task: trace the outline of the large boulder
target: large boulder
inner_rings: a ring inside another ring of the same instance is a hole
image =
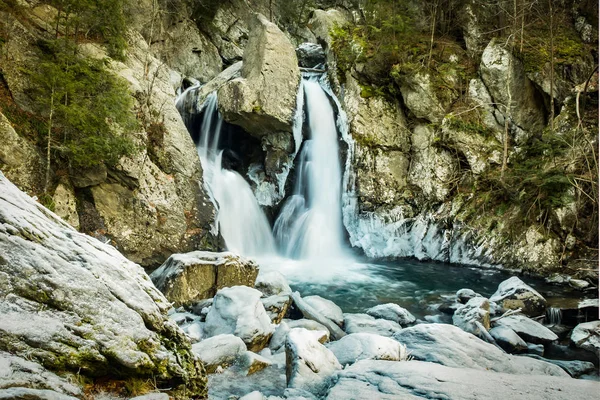
[[[212,305],[206,317],[206,322],[204,329],[206,336],[210,337],[221,334],[232,334],[242,339],[250,351],[258,352],[266,346],[274,331],[271,321],[260,300],[261,294],[258,290],[243,286],[236,286],[222,289],[217,292]]]
[[[288,334],[285,346],[286,350],[286,375],[288,387],[305,390],[318,396],[324,394],[331,380],[334,373],[342,367],[333,353],[319,342],[314,334],[307,330],[302,328],[294,328]]]
[[[406,326],[415,322],[416,318],[407,310],[401,307],[397,304],[391,303],[387,303],[372,307],[366,311],[367,314],[375,318],[379,318],[389,320],[397,323],[402,326]]]
[[[571,334],[570,340],[575,346],[595,353],[600,358],[600,321],[591,321],[593,322],[582,323],[577,325]]]
[[[0,321],[0,348],[8,349],[17,356],[36,361],[49,370],[70,371],[89,376],[129,376],[147,378],[154,377],[159,386],[166,383],[176,391],[186,386],[187,396],[206,396],[206,378],[202,364],[196,358],[184,333],[166,317],[170,304],[154,286],[141,267],[127,260],[112,247],[76,231],[58,217],[21,192],[0,173]]]
[[[499,399],[505,398],[527,400],[534,398],[560,400],[587,399],[595,397],[600,389],[599,382],[572,379],[568,377],[498,374],[490,371],[448,367],[425,362],[415,361],[402,362],[363,360],[347,368],[338,374],[335,385],[330,389],[326,398],[328,400],[365,399],[376,399],[381,400],[439,398],[454,400]]]
[[[558,340],[558,336],[549,329],[537,322],[525,316],[517,314],[501,318],[494,322],[494,326],[504,326],[510,328],[526,341],[537,344],[546,344]]]
[[[258,265],[253,261],[229,252],[216,253],[203,251],[195,251],[195,252],[171,255],[162,266],[153,272],[150,277],[157,288],[163,292],[169,301],[173,302],[176,307],[183,305],[190,305],[202,299],[213,297],[219,289],[238,285],[253,286],[258,274]]]
[[[480,67],[481,77],[500,111],[506,117],[510,117],[517,126],[526,131],[543,128],[545,124],[545,116],[543,99],[536,89],[534,85],[527,77],[522,63],[506,48],[501,40],[492,39],[483,52]]]
[[[443,324],[421,324],[412,327],[406,328],[395,334],[393,338],[406,346],[412,357],[417,360],[432,362],[451,367],[468,368],[479,370],[489,370],[511,374],[568,376],[562,369],[554,365],[540,361],[522,357],[509,355],[493,345],[485,342],[473,335],[465,332],[455,326]]]
[[[499,284],[497,291],[490,297],[490,301],[500,304],[505,309],[520,309],[525,314],[529,316],[535,316],[544,315],[546,308],[546,301],[542,295],[521,280],[517,277],[512,277]]]
[[[225,368],[231,365],[247,351],[245,343],[240,338],[230,334],[221,334],[203,340],[198,343],[192,345],[192,350],[200,359],[204,364],[208,373],[214,373],[219,366]]]
[[[346,336],[339,340],[331,343],[327,346],[334,354],[338,360],[343,365],[352,364],[357,361],[365,359],[382,360],[398,361],[406,359],[407,355],[406,348],[397,341],[387,337],[369,333],[355,333]]]
[[[296,94],[300,80],[298,61],[294,48],[287,38],[276,25],[260,14],[256,14],[251,21],[249,39],[244,52],[241,77],[232,80],[219,89],[218,93],[219,103],[219,109],[226,121],[240,126],[253,135],[261,137],[268,133],[280,131],[291,132],[296,103]]]

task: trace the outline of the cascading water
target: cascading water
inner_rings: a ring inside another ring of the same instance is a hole
[[[295,187],[293,195],[286,201],[274,226],[274,233],[280,249],[285,256],[297,259],[334,258],[345,257],[341,208],[341,188],[342,176],[339,157],[338,137],[333,109],[327,95],[314,76],[303,81],[302,87],[305,98],[309,137],[304,143],[298,156]]]
[[[237,172],[222,168],[223,150],[219,148],[220,135],[222,128],[223,120],[217,108],[217,93],[212,93],[207,98],[203,106],[204,114],[197,137],[197,149],[203,169],[205,188],[217,211],[217,217],[215,223],[215,228],[220,230],[228,250],[248,256],[263,256],[275,254],[275,245],[269,224],[256,199],[249,185]],[[185,100],[185,96],[189,96],[195,99],[194,89],[190,87],[182,96],[176,104],[186,123],[188,130],[192,131],[198,128],[191,125],[190,111],[187,105],[191,102]]]

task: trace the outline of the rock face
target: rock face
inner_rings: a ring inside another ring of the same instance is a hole
[[[334,354],[340,363],[343,365],[353,364],[357,361],[366,359],[398,361],[405,360],[407,356],[406,348],[398,342],[390,338],[369,333],[355,333],[346,336],[339,340],[331,343],[327,346]]]
[[[327,388],[333,374],[342,367],[333,353],[324,346],[318,342],[316,338],[308,331],[302,328],[295,328],[289,332],[285,346],[286,350],[286,374],[288,387],[305,390],[315,395],[322,395]]]
[[[490,297],[490,301],[496,302],[506,309],[521,309],[523,313],[529,316],[535,316],[544,315],[546,308],[546,301],[540,294],[517,277],[512,277],[507,280],[500,283],[496,292]]]
[[[71,371],[90,376],[109,376],[117,372],[119,376],[156,377],[158,383],[169,381],[177,391],[186,385],[188,395],[206,395],[206,379],[203,366],[197,361],[183,332],[167,319],[166,312],[171,305],[153,285],[141,267],[127,260],[113,248],[78,232],[20,191],[0,173],[0,320],[0,347],[9,350],[17,356],[35,360],[50,370]]]
[[[363,360],[339,373],[335,384],[328,393],[326,400],[364,399],[378,399],[385,400],[406,399],[417,400],[426,397],[436,397],[454,400],[473,400],[482,398],[499,399],[504,398],[528,400],[534,397],[557,400],[586,399],[595,396],[600,388],[598,382],[571,379],[570,377],[538,376],[533,379],[529,376],[502,374],[479,370],[454,368],[419,361],[399,362]]]
[[[576,326],[571,335],[571,342],[576,346],[595,353],[600,358],[600,321],[593,321],[591,322],[583,323]]]
[[[163,292],[169,301],[173,302],[176,307],[183,305],[189,305],[202,299],[213,297],[220,288],[242,285],[253,286],[258,274],[258,265],[253,261],[229,252],[216,253],[201,251],[171,255],[164,264],[150,275],[153,282],[157,288]]]
[[[270,132],[276,132],[280,131],[291,132],[293,119],[296,103],[296,94],[300,80],[297,57],[294,48],[286,37],[275,24],[271,23],[262,15],[256,14],[251,22],[248,44],[244,50],[243,65],[241,72],[241,78],[234,79],[219,89],[218,93],[219,103],[219,108],[225,120],[234,124],[239,125],[251,134],[261,137]]]
[[[224,368],[229,366],[233,363],[246,352],[246,345],[240,338],[230,334],[221,334],[206,339],[196,344],[192,345],[192,350],[200,359],[204,364],[208,373],[214,373],[219,366]]]
[[[207,337],[223,334],[232,334],[242,339],[250,351],[258,352],[266,346],[274,331],[271,321],[260,301],[261,293],[255,289],[243,286],[235,286],[222,289],[217,292],[212,306],[206,317],[206,324],[204,328]]]
[[[523,357],[508,355],[498,348],[481,340],[475,336],[465,332],[455,326],[442,324],[422,324],[413,327],[407,328],[395,334],[393,338],[406,346],[412,357],[417,360],[432,362],[451,367],[468,368],[479,370],[490,370],[510,374],[568,376],[563,370],[555,365]]]
[[[538,344],[545,344],[553,341],[558,340],[558,336],[541,324],[522,315],[512,315],[500,319],[494,322],[494,326],[504,326],[510,328],[526,341]]]

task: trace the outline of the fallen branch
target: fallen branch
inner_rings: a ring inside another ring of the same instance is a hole
[[[512,310],[508,310],[502,315],[498,317],[491,319],[491,322],[495,322],[501,319],[502,318],[516,314],[523,312],[521,308],[517,308],[519,309]]]

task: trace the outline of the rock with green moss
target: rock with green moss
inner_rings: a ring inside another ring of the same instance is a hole
[[[0,173],[0,290],[0,348],[16,356],[34,360],[50,371],[72,372],[91,377],[121,378],[125,377],[154,378],[159,386],[166,385],[183,398],[206,396],[206,378],[203,366],[191,352],[191,346],[184,333],[166,317],[170,304],[154,286],[141,267],[127,260],[112,247],[76,231],[54,214],[20,191]]]

